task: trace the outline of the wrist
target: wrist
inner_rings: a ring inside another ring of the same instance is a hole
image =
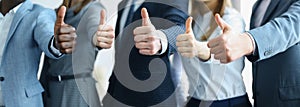
[[[207,47],[207,42],[200,42],[196,41],[196,44],[197,54],[196,54],[198,58],[204,61],[206,61],[210,59],[210,48]]]
[[[247,41],[244,42],[248,45],[244,45],[247,46],[246,50],[247,48],[246,55],[249,55],[253,53],[255,49],[255,42],[253,38],[250,34],[246,32],[247,33],[243,33],[242,36],[245,38],[243,39]]]

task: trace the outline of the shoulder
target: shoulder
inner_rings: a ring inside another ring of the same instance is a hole
[[[90,21],[88,22],[92,21],[96,21],[95,20],[100,18],[100,11],[104,9],[105,9],[103,5],[98,1],[93,1],[95,2],[90,3],[87,7],[81,19],[81,23],[83,21],[85,22]]]
[[[87,12],[91,12],[100,11],[103,9],[105,9],[105,8],[99,1],[95,1],[91,3],[87,10]]]
[[[233,19],[237,18],[242,19],[243,18],[241,14],[235,9],[230,7],[226,7],[224,13],[224,17],[223,15],[224,20],[229,20],[233,18]]]
[[[228,8],[225,8],[224,16],[222,17],[228,24],[235,23],[244,23],[244,20],[242,16],[236,9],[230,7],[226,7]]]
[[[36,4],[34,4],[32,10],[33,12],[38,13],[42,13],[55,14],[55,11],[52,9],[46,8],[40,5]]]
[[[33,14],[37,16],[37,17],[48,16],[49,19],[50,18],[55,18],[56,16],[55,11],[52,9],[46,8],[42,6],[37,4],[33,4],[33,6],[31,12]],[[43,17],[43,18],[47,18],[48,17]]]
[[[234,28],[236,28],[237,31],[243,32],[245,31],[245,27],[246,25],[244,20],[242,16],[236,9],[230,7],[226,7],[228,8],[225,8],[225,12],[223,18],[226,22]]]

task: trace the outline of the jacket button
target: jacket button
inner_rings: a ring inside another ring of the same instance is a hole
[[[4,81],[4,77],[0,77],[0,81]]]
[[[272,54],[274,52],[272,51],[267,51],[263,54],[266,56],[268,56]]]

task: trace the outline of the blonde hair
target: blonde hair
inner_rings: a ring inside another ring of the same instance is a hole
[[[214,15],[216,14],[220,14],[221,18],[224,14],[226,6],[227,7],[231,7],[231,3],[230,0],[217,0],[217,2],[215,2],[219,4],[216,4],[215,8],[210,10],[211,11],[212,11],[213,16],[212,14],[210,25],[210,29],[201,36],[200,40],[203,41],[207,41],[208,39],[218,26],[215,21],[214,19]],[[200,13],[197,13],[201,6],[199,6],[199,2],[196,1],[198,0],[192,0],[192,2],[191,7],[192,5],[191,11],[191,15],[194,17]]]

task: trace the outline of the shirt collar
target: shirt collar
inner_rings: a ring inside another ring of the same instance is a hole
[[[15,14],[22,5],[24,3],[21,3],[15,7],[11,10],[8,12],[11,13]],[[4,18],[4,17],[2,13],[0,13],[0,17],[1,19]]]
[[[20,3],[20,4],[13,8],[12,11],[14,13],[16,13],[23,3]]]

